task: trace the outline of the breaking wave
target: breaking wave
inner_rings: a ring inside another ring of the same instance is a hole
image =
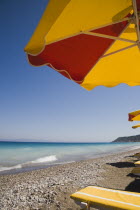
[[[48,156],[40,158],[39,158],[33,161],[28,162],[30,163],[37,163],[50,162],[58,160],[57,159],[55,155],[50,155],[52,156]]]
[[[32,161],[27,162],[20,164],[16,164],[18,165],[8,167],[2,166],[0,166],[0,172],[3,171],[9,171],[10,170],[21,169],[21,168],[34,164],[32,165],[36,164],[50,162],[56,161],[57,159],[55,155],[50,155],[52,156],[47,156],[40,158],[37,159]]]
[[[0,172],[3,171],[11,170],[16,169],[21,169],[22,167],[22,165],[20,164],[17,165],[9,167],[0,167]]]

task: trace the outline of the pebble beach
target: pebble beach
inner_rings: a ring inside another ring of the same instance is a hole
[[[140,178],[132,175],[131,172],[134,166],[134,162],[138,160],[132,155],[139,151],[138,149],[125,152],[118,153],[97,158],[70,163],[62,165],[54,166],[44,169],[21,173],[12,174],[4,175],[0,175],[0,210],[49,210],[61,210],[59,209],[66,210],[77,210],[81,208],[73,202],[75,201],[69,198],[72,193],[90,185],[97,186],[105,187],[114,189],[131,191],[136,192],[140,192]]]

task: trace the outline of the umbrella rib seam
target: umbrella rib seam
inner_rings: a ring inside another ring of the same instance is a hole
[[[107,48],[103,54],[92,67],[89,71],[85,76],[83,80],[84,82],[85,77],[90,73],[94,66],[95,67],[97,65],[100,60],[101,58],[102,60],[102,56],[104,56],[106,52],[110,49],[116,40],[114,40],[111,45]],[[125,28],[124,27],[124,31],[123,29],[122,32],[118,35],[120,36],[131,23],[131,22],[132,21],[128,22]]]

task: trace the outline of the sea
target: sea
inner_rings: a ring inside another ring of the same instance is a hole
[[[0,141],[0,174],[10,174],[24,172],[34,170],[41,169],[61,164],[65,164],[77,161],[94,158],[101,157],[109,154],[113,154],[125,151],[129,151],[135,149],[140,149],[140,143],[104,143],[106,142],[100,143],[67,143],[61,142],[63,143],[41,142],[43,143],[37,142],[10,142],[4,141],[6,142]]]

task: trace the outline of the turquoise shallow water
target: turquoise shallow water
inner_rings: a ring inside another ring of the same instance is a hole
[[[24,171],[33,170],[40,168],[45,168],[49,166],[66,163],[76,161],[93,158],[102,156],[106,154],[114,153],[124,151],[140,148],[140,143],[43,143],[23,142],[0,142],[0,174],[20,172]]]

